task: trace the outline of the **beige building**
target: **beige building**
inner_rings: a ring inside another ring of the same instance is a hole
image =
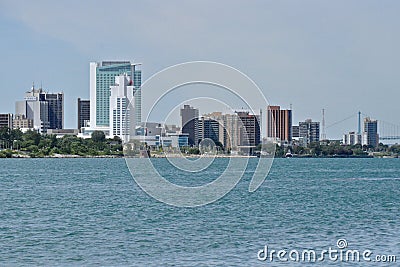
[[[13,128],[16,129],[20,129],[21,131],[25,131],[29,129],[33,129],[34,127],[33,119],[28,119],[24,116],[26,115],[16,115],[13,121]]]

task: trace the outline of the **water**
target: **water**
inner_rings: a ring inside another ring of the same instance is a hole
[[[266,245],[272,249],[320,249],[336,248],[336,241],[341,238],[347,239],[349,249],[371,250],[376,254],[397,254],[397,265],[400,260],[400,159],[275,159],[270,175],[258,191],[251,193],[247,192],[252,173],[250,169],[232,192],[217,202],[198,208],[176,208],[157,202],[140,190],[131,177],[123,159],[0,159],[0,266],[99,266],[299,266],[299,263],[260,262],[256,253]],[[224,166],[227,159],[217,159],[217,167],[209,169],[209,176],[183,176],[169,168],[164,159],[156,159],[156,164],[163,166],[170,179],[178,183],[198,185],[201,178],[208,182],[219,166]],[[351,265],[343,263],[326,261],[315,265]],[[358,266],[367,265],[361,262]]]

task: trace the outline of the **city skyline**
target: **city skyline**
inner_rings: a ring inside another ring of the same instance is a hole
[[[399,124],[397,101],[400,95],[400,82],[395,71],[399,60],[400,30],[397,26],[400,22],[396,12],[400,6],[397,1],[386,1],[384,6],[374,1],[325,3],[310,1],[306,3],[286,2],[265,2],[257,1],[252,4],[244,2],[165,3],[135,3],[135,16],[121,16],[122,25],[130,25],[132,33],[126,34],[126,30],[114,26],[108,3],[99,1],[94,5],[87,3],[72,3],[66,7],[58,2],[26,3],[14,1],[3,1],[0,5],[0,18],[3,41],[0,45],[5,61],[0,68],[5,94],[0,101],[0,113],[13,111],[13,104],[7,99],[16,99],[34,82],[55,91],[65,91],[65,98],[66,128],[76,128],[76,98],[89,99],[89,73],[87,62],[106,60],[125,59],[146,63],[143,69],[143,81],[161,69],[179,63],[194,60],[210,60],[229,64],[244,72],[258,84],[265,94],[270,105],[281,105],[284,109],[293,104],[293,121],[301,121],[308,118],[322,121],[321,109],[326,109],[326,126],[334,123],[359,110],[366,111],[371,117]],[[339,139],[342,134],[353,128],[354,122],[349,121],[336,129],[327,129],[327,137]],[[30,66],[29,71],[21,75],[19,70],[22,62]],[[208,8],[210,4],[228,11],[222,14]],[[130,6],[130,1],[121,1],[122,5]],[[113,36],[123,38],[115,43]],[[74,20],[70,20],[70,14],[74,14]],[[378,102],[376,95],[383,99]],[[75,25],[74,31],[68,30]],[[98,14],[104,14],[100,20]],[[89,6],[92,12],[87,13]]]

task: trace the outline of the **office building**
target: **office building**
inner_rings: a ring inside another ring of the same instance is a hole
[[[48,103],[48,113],[49,125],[48,129],[63,129],[64,127],[64,95],[62,92],[58,93],[50,93],[43,91],[39,94],[39,101],[44,101]]]
[[[259,120],[260,116],[251,114],[248,112],[244,111],[236,112],[237,116],[238,115],[240,121],[239,126],[240,138],[239,142],[239,146],[252,147],[256,147],[261,141],[260,129],[260,125]]]
[[[78,105],[78,125],[77,123],[79,132],[80,131],[82,127],[88,127],[88,124],[90,120],[90,100],[83,100],[80,98],[79,97],[77,101]]]
[[[136,69],[139,64],[133,64],[129,61],[104,61],[100,62],[90,62],[90,128],[100,130],[109,131],[110,121],[110,86],[114,86],[115,81],[115,77],[124,74],[130,77],[132,89],[135,95],[135,124],[139,125],[141,121],[141,71]]]
[[[189,105],[184,105],[183,109],[180,110],[180,114],[182,123],[182,133],[184,134],[188,134],[188,141],[190,146],[198,145],[199,119],[199,110],[194,108]]]
[[[378,127],[378,121],[376,120],[372,120],[368,117],[364,119],[364,130],[362,134],[362,145],[365,145],[374,147],[378,146],[379,142]]]
[[[220,142],[220,123],[216,120],[209,118],[202,117],[199,121],[199,132],[198,136],[199,140],[198,139],[199,144],[202,140],[206,139],[210,139],[216,144]]]
[[[344,145],[352,145],[361,144],[362,142],[362,135],[357,133],[353,131],[354,132],[349,132],[348,134],[344,134],[343,136],[343,140],[342,141]]]
[[[15,107],[15,116],[21,118],[32,120],[33,125],[33,129],[37,130],[40,133],[46,133],[50,126],[49,115],[49,102],[40,100],[40,96],[43,92],[42,88],[36,90],[33,86],[31,91],[26,92],[25,96],[23,101],[17,101]]]
[[[109,123],[110,133],[110,138],[117,136],[124,142],[128,142],[131,136],[135,135],[135,119],[134,92],[134,87],[132,82],[131,77],[126,74],[122,74],[114,77],[115,81],[114,86],[110,86],[109,109],[110,119]]]
[[[307,145],[314,142],[319,142],[320,136],[320,122],[314,122],[310,119],[308,119],[303,122],[299,122],[299,135],[300,139],[303,139],[303,143]]]
[[[231,114],[222,114],[222,112],[214,112],[202,115],[206,118],[212,119],[218,122],[219,126],[219,142],[221,142],[226,151],[237,151],[241,143],[242,138],[241,133],[245,130],[241,131],[241,129],[243,126],[242,122],[239,117],[237,113]]]
[[[15,129],[19,129],[23,132],[26,132],[27,130],[34,129],[33,119],[27,119],[25,115],[16,115],[13,120],[13,128]]]
[[[266,125],[266,138],[274,140],[283,143],[290,143],[292,140],[292,110],[281,110],[279,106],[267,106]]]
[[[298,125],[293,125],[292,128],[292,139],[299,139],[300,137],[300,129]]]
[[[5,113],[7,114],[0,114],[0,129],[3,128],[7,128],[12,129],[13,127],[13,114],[9,113]]]

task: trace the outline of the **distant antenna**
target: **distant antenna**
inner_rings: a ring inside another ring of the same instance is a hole
[[[359,110],[358,115],[358,135],[362,134],[361,133],[361,113]]]
[[[322,109],[322,133],[321,138],[322,140],[326,140],[325,124],[325,109]]]
[[[292,110],[292,103],[290,103],[290,110]]]

